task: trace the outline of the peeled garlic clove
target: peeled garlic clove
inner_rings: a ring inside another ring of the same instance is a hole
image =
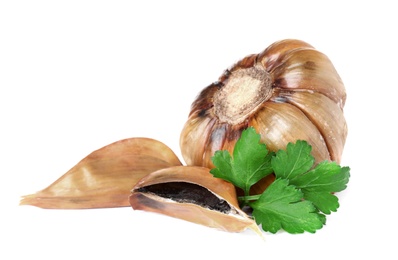
[[[177,166],[156,171],[146,176],[138,182],[131,192],[130,199],[131,206],[136,210],[143,210],[158,213],[192,222],[198,224],[231,232],[241,232],[247,228],[251,228],[256,232],[261,233],[254,220],[251,218],[239,208],[235,188],[232,184],[221,179],[213,177],[208,168],[192,166]]]
[[[131,189],[141,178],[154,171],[173,166],[182,165],[178,158],[171,149],[164,144],[156,140],[147,138],[131,138],[115,142],[91,153],[52,184],[48,187],[34,194],[23,197],[20,203],[22,205],[31,205],[43,208],[64,209],[93,208],[120,207],[130,205],[128,199]]]

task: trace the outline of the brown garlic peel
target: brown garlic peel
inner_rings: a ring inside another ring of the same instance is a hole
[[[82,160],[48,187],[34,194],[23,197],[20,203],[22,205],[31,205],[43,208],[64,209],[101,208],[130,206],[128,196],[129,198],[131,188],[143,177],[152,172],[164,168],[181,165],[181,163],[178,158],[171,149],[164,144],[156,140],[148,138],[131,138],[115,142],[93,152]]]
[[[131,206],[136,210],[142,210],[154,212],[181,219],[198,224],[231,232],[240,232],[248,228],[252,228],[257,233],[261,234],[260,230],[253,219],[252,219],[239,208],[235,188],[232,184],[221,179],[216,178],[210,173],[208,168],[192,166],[177,166],[159,170],[148,175],[141,179],[131,191],[130,200]]]
[[[262,136],[262,142],[266,143],[269,149],[273,151],[284,149],[289,142],[294,142],[298,140],[306,140],[312,147],[312,153],[316,161],[330,160],[340,162],[347,134],[347,127],[343,112],[346,96],[345,88],[340,77],[328,57],[304,41],[287,39],[272,44],[261,53],[247,56],[225,71],[218,81],[203,89],[192,104],[188,119],[182,130],[180,138],[180,144],[182,155],[187,165],[203,166],[210,168],[214,167],[211,158],[216,150],[228,150],[232,152],[234,146],[242,131],[252,125]]]

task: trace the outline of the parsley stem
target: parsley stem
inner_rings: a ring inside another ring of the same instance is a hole
[[[243,201],[247,202],[251,200],[258,200],[261,195],[261,194],[259,195],[244,196],[240,196],[238,197],[238,201]]]

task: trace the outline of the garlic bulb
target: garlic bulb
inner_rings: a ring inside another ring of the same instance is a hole
[[[344,84],[328,57],[303,41],[290,39],[277,42],[271,45],[261,53],[247,56],[225,71],[218,81],[203,89],[192,105],[189,117],[182,130],[180,138],[181,153],[187,165],[204,166],[210,168],[214,167],[210,159],[216,150],[228,150],[232,152],[235,143],[245,128],[252,126],[261,134],[262,141],[266,144],[269,150],[274,151],[285,148],[288,143],[298,140],[306,140],[312,147],[312,154],[317,162],[328,160],[340,162],[347,134],[347,127],[343,112],[346,96]]]

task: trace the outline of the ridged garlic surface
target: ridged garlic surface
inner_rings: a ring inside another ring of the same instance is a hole
[[[288,39],[274,43],[260,53],[247,56],[225,71],[218,80],[202,90],[192,104],[188,119],[182,130],[180,138],[181,153],[187,165],[205,166],[209,168],[213,167],[211,158],[216,150],[228,150],[232,152],[234,146],[242,131],[252,125],[261,136],[261,141],[265,143],[270,151],[275,151],[286,148],[287,143],[305,139],[312,147],[312,154],[317,162],[325,160],[340,162],[347,134],[347,126],[344,115],[343,110],[346,99],[345,87],[338,73],[328,57],[307,43],[299,40]]]

